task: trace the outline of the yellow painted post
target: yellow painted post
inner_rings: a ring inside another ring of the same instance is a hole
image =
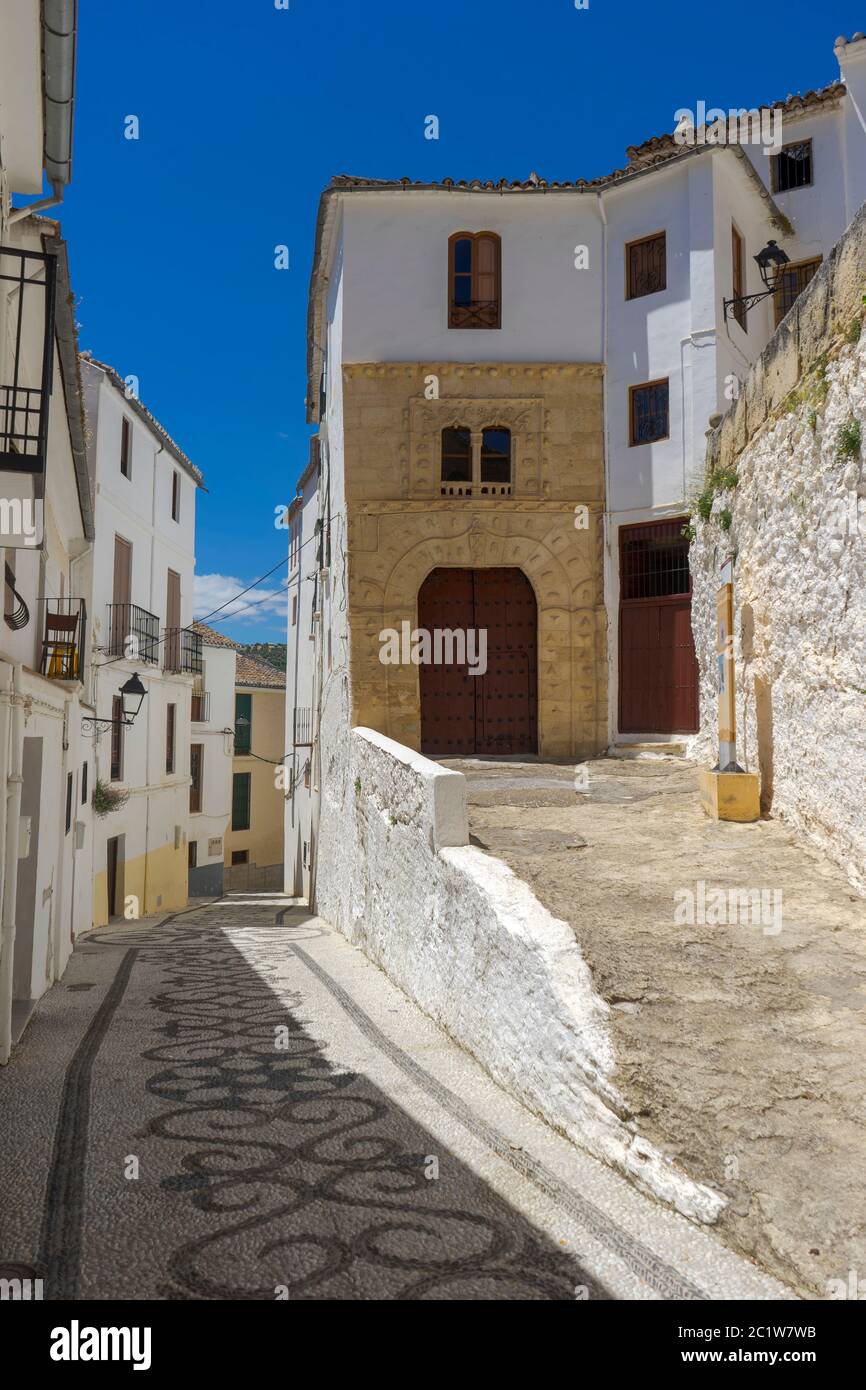
[[[740,822],[754,822],[760,817],[760,792],[758,774],[744,772],[737,764],[735,690],[733,564],[729,559],[722,571],[722,583],[717,593],[717,625],[718,721],[719,758],[715,769],[702,771],[700,775],[700,796],[703,809],[711,819]]]
[[[717,652],[718,674],[718,723],[719,757],[717,770],[723,772],[735,772],[740,771],[736,761],[736,732],[734,642],[734,615],[732,565],[729,560],[723,570],[723,582],[717,593]]]

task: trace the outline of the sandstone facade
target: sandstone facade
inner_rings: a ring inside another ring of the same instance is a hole
[[[538,607],[538,753],[548,757],[587,757],[607,746],[606,631],[603,585],[603,519],[604,495],[602,367],[597,364],[537,363],[404,363],[343,365],[346,500],[348,513],[349,604],[352,724],[374,728],[414,750],[420,749],[420,700],[418,667],[381,665],[379,632],[416,624],[418,591],[427,575],[436,568],[519,567],[533,585]],[[444,496],[439,465],[442,429],[468,427],[476,439],[485,428],[509,429],[512,435],[512,482],[507,496],[500,489]]]

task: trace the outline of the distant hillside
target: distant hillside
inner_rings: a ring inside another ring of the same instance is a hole
[[[252,644],[237,644],[240,651],[266,662],[278,670],[285,672],[287,660],[287,647],[285,643],[254,643]]]

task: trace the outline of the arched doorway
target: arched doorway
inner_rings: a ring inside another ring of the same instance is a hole
[[[418,630],[429,633],[475,633],[476,676],[468,663],[430,661],[420,665],[421,750],[430,756],[513,755],[537,753],[537,604],[532,586],[520,568],[506,567],[481,569],[437,568],[423,582],[418,597]],[[478,654],[484,650],[479,638],[486,633],[486,667],[482,675]],[[441,647],[448,652],[447,639]]]

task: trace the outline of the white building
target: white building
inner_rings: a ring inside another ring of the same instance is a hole
[[[57,0],[10,0],[0,11],[0,553],[3,569],[0,639],[0,1063],[7,1061],[38,999],[65,968],[75,935],[91,926],[89,743],[81,734],[89,693],[86,647],[93,514],[85,448],[67,253],[57,224],[37,214],[60,201],[70,176],[75,30],[61,23]],[[13,209],[12,194],[43,195],[45,178],[53,191],[26,209]]]
[[[232,809],[237,648],[229,638],[197,620],[192,629],[201,638],[203,659],[201,693],[193,695],[191,744],[193,777],[190,792],[189,847],[189,892],[191,897],[220,896],[224,887],[225,838],[230,825]]]
[[[395,571],[381,555],[388,509],[403,508],[407,528],[426,525],[413,499],[431,461],[412,433],[427,407],[417,379],[435,393],[446,376],[458,411],[492,426],[504,388],[483,383],[512,375],[519,395],[536,362],[539,377],[604,368],[604,538],[605,668],[606,744],[689,735],[697,730],[697,672],[691,626],[691,585],[684,522],[702,484],[709,417],[723,409],[823,256],[827,255],[866,194],[866,39],[857,35],[836,45],[843,81],[755,112],[778,137],[771,148],[717,141],[718,128],[656,138],[630,150],[628,167],[588,183],[446,181],[438,184],[340,177],[324,192],[319,213],[310,300],[308,419],[319,426],[318,463],[305,473],[291,517],[307,539],[319,526],[321,558],[291,581],[300,626],[289,623],[288,728],[313,704],[314,739],[308,787],[303,747],[287,809],[287,888],[298,890],[306,852],[315,860],[320,779],[339,775],[339,739],[358,709],[385,709],[352,672],[355,652],[375,639],[376,617],[394,607]],[[575,450],[574,506],[582,503],[579,463],[587,447],[579,425],[565,427],[545,405],[544,427],[519,442],[518,468],[541,449],[539,504],[544,508],[547,456],[568,440]],[[484,514],[470,526],[470,553],[507,534],[513,498],[483,498],[476,473],[455,504]],[[749,305],[742,300],[765,289],[755,257],[773,240],[789,257],[778,295]],[[388,716],[375,725],[393,736],[393,710],[415,697],[389,675]],[[456,242],[485,242],[486,263],[455,265]],[[353,613],[344,582],[360,556],[365,569]],[[402,419],[393,413],[394,383],[402,371],[408,384]],[[433,459],[434,497],[447,476],[443,430],[442,460]],[[437,564],[458,566],[454,527]],[[370,501],[350,502],[362,474]],[[347,383],[352,385],[351,420],[343,417]],[[510,564],[504,538],[495,564]],[[470,302],[459,303],[461,272]],[[544,741],[526,737],[527,754]],[[593,659],[584,660],[588,692]]]
[[[125,803],[96,820],[94,838],[94,925],[102,925],[115,915],[133,917],[185,907],[188,890],[192,696],[203,688],[202,639],[192,630],[196,492],[203,482],[198,470],[113,369],[84,355],[81,360],[89,435],[90,468],[96,482],[93,572],[93,697],[98,719],[106,721],[94,737],[94,786],[122,796]],[[136,673],[147,691],[133,725],[122,724],[120,687]]]
[[[317,838],[313,815],[316,804],[310,792],[319,775],[314,763],[314,722],[316,718],[320,672],[316,642],[321,630],[320,602],[328,577],[329,558],[322,549],[330,533],[318,527],[320,471],[319,443],[313,439],[309,463],[298,483],[297,494],[289,509],[288,630],[286,676],[286,729],[285,746],[288,751],[285,828],[285,892],[309,900],[313,873],[313,848]]]

